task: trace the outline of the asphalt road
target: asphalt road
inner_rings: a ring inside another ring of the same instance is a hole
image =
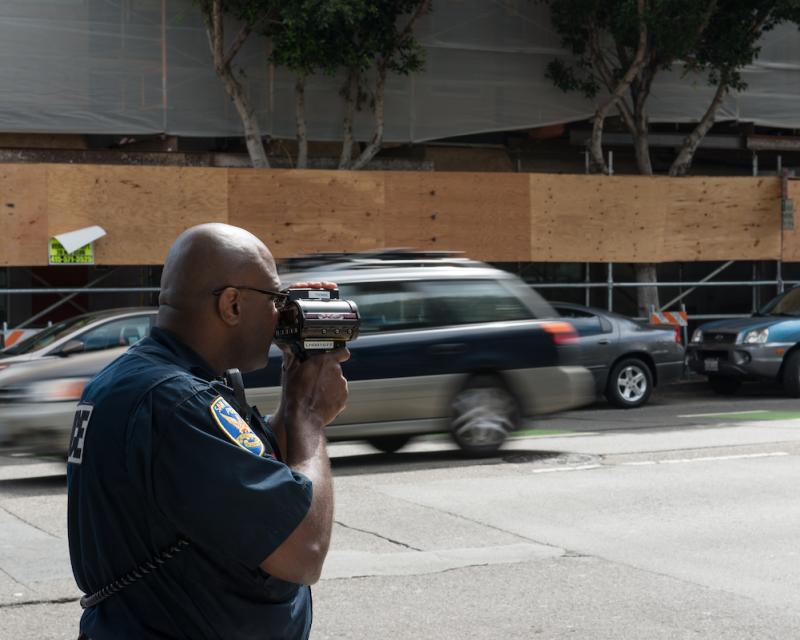
[[[656,396],[650,406],[636,411],[619,411],[602,404],[533,423],[528,434],[512,441],[500,455],[482,461],[464,460],[445,439],[421,441],[394,455],[379,454],[360,444],[332,444],[337,502],[333,544],[321,582],[315,588],[315,623],[312,638],[484,639],[505,638],[665,638],[783,638],[800,636],[800,504],[794,491],[800,480],[800,404],[768,389],[748,389],[736,399],[713,398],[695,385],[687,385]],[[66,502],[62,464],[8,456],[0,461],[0,639],[74,639],[80,612],[66,552]]]

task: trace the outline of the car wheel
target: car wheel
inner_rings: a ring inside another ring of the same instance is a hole
[[[498,450],[505,440],[509,432],[515,428],[518,418],[518,408],[515,398],[499,378],[492,376],[476,376],[470,379],[452,401],[451,435],[464,453],[470,456],[483,456],[490,455]]]
[[[382,452],[387,453],[393,453],[397,451],[407,444],[411,440],[411,436],[405,435],[394,435],[392,436],[382,436],[370,438],[367,440],[370,445]]]
[[[626,358],[617,363],[612,370],[607,384],[606,397],[611,404],[623,408],[636,408],[646,403],[651,394],[653,386],[652,374],[648,365],[638,358]]]
[[[785,392],[790,396],[795,398],[800,397],[800,351],[795,351],[788,356],[783,368],[782,381]]]
[[[741,385],[741,380],[736,378],[727,376],[714,375],[708,377],[709,384],[714,392],[720,395],[733,395],[738,391]]]

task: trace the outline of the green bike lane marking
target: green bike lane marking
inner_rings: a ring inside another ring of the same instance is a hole
[[[519,438],[541,436],[555,436],[566,435],[576,433],[571,431],[554,429],[534,429],[521,429],[513,432],[508,436],[511,438]]]
[[[800,411],[757,410],[755,411],[734,412],[726,413],[716,413],[683,415],[677,416],[680,418],[693,418],[710,417],[733,421],[767,421],[796,420],[800,419]]]

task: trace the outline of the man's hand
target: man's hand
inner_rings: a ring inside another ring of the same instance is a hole
[[[345,348],[309,357],[306,361],[301,361],[289,352],[284,352],[284,364],[282,410],[289,423],[304,422],[323,428],[333,421],[345,407],[348,394],[347,382],[342,373],[341,363],[346,361],[350,355],[349,351]]]

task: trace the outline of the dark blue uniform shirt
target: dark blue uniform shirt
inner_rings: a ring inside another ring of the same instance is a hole
[[[104,370],[87,385],[75,416],[68,461],[68,517],[70,557],[77,584],[84,593],[93,593],[147,561],[183,537],[191,544],[155,571],[84,612],[80,629],[93,640],[141,638],[242,639],[307,638],[311,625],[311,589],[271,577],[258,567],[292,532],[305,517],[312,499],[311,481],[282,463],[267,424],[255,419],[249,431],[242,423],[245,407],[238,407],[232,391],[221,383],[200,356],[167,331],[154,329],[151,336],[141,341]]]

